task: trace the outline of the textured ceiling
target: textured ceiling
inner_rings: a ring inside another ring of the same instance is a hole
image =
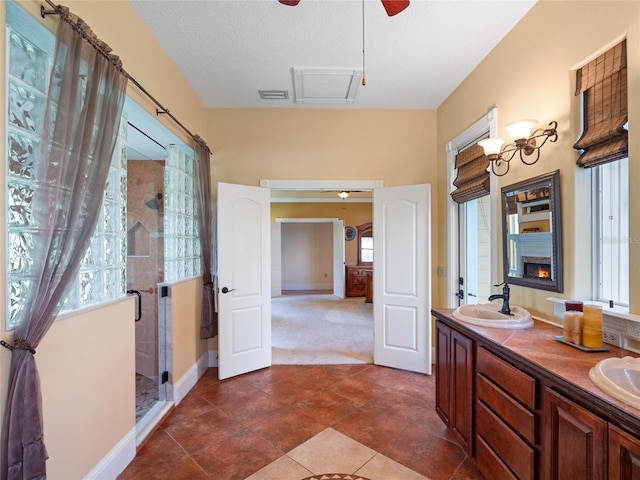
[[[389,18],[379,0],[364,0],[365,68],[366,86],[359,86],[353,104],[331,105],[295,104],[292,68],[363,69],[363,2],[359,0],[301,0],[297,7],[284,6],[276,0],[128,0],[135,10],[183,74],[207,107],[240,107],[436,109],[534,4],[535,0],[464,1],[450,0],[412,0],[407,10]],[[289,98],[285,100],[262,100],[258,90],[288,90]]]

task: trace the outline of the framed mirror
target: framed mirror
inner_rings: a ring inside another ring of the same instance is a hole
[[[563,292],[562,264],[561,209],[560,205],[559,170],[501,188],[503,246],[503,278],[506,283],[557,292]]]

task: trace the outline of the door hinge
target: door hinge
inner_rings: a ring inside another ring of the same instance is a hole
[[[163,286],[161,287],[160,296],[161,298],[170,296],[169,295],[169,287],[167,286]]]
[[[167,371],[163,371],[161,375],[161,384],[167,383],[169,380],[169,372]]]

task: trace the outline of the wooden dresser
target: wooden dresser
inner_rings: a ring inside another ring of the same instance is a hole
[[[348,297],[352,297],[365,296],[367,291],[367,272],[372,272],[372,266],[346,266],[346,291],[345,295]]]

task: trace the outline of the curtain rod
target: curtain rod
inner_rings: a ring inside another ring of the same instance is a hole
[[[200,136],[192,134],[177,118],[154,97],[132,76],[121,66],[121,69],[130,81],[156,105],[156,116],[165,114],[196,142],[209,148]],[[43,4],[41,7],[40,12],[42,18],[46,18],[47,15],[60,15],[63,9],[62,5],[56,5],[50,0],[43,0],[54,10],[46,10]],[[112,56],[108,52],[96,45],[93,46],[103,55],[111,60]],[[75,14],[74,17],[79,18]]]

